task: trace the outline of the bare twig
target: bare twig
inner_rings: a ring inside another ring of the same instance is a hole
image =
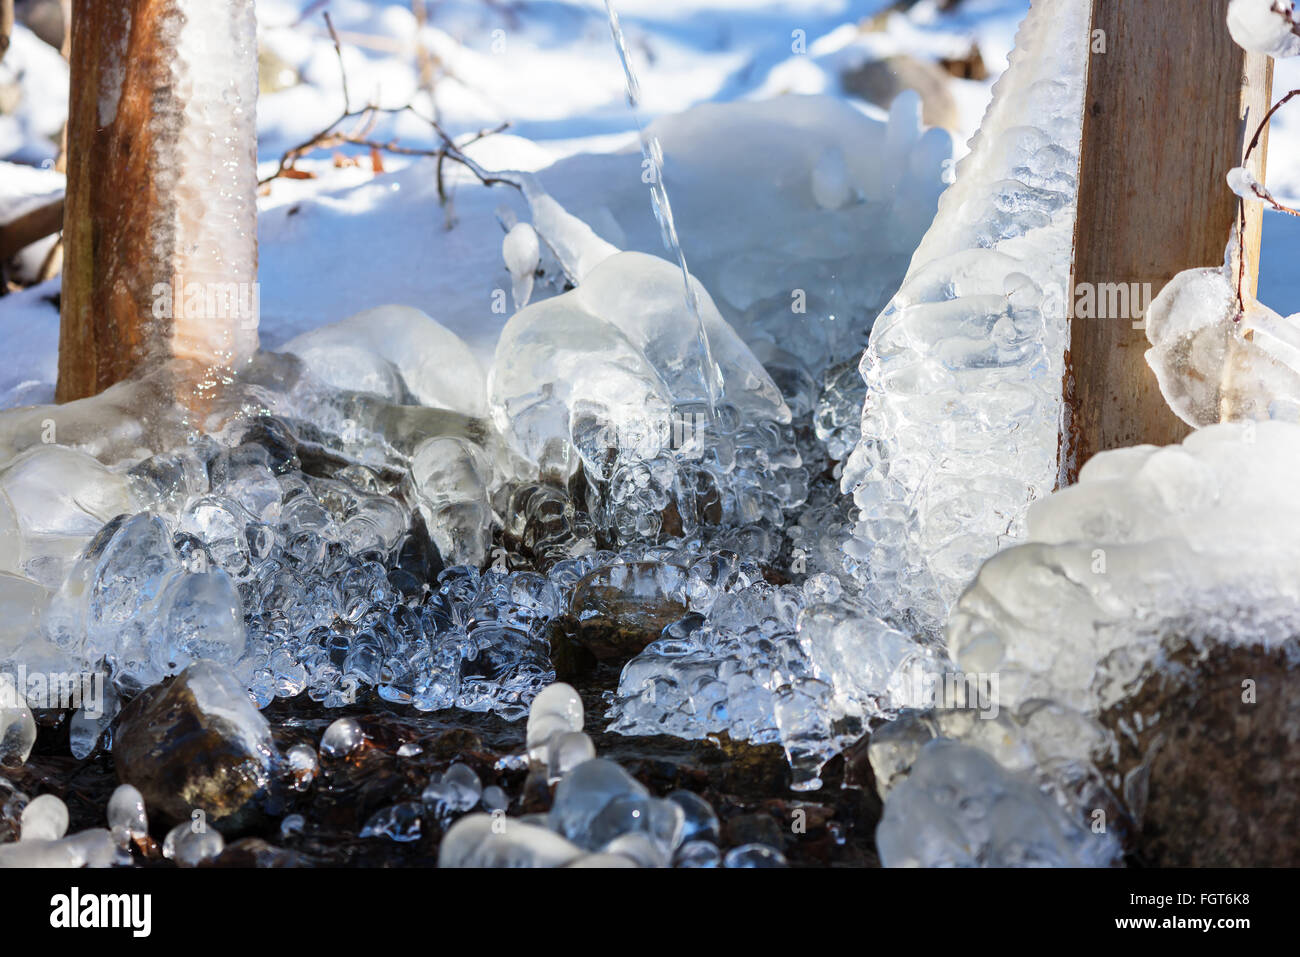
[[[450,159],[465,167],[485,185],[507,184],[518,186],[513,181],[495,176],[484,170],[465,155],[463,149],[487,136],[504,131],[510,125],[505,122],[494,128],[481,130],[460,145],[444,131],[437,120],[423,115],[409,103],[400,107],[381,107],[372,103],[357,109],[352,109],[339,37],[327,12],[325,19],[339,59],[340,70],[343,76],[344,109],[340,116],[326,127],[300,144],[285,151],[273,173],[259,181],[259,186],[263,186],[278,178],[291,176],[296,172],[294,164],[299,159],[313,152],[346,144],[367,148],[374,154],[382,152],[398,155],[430,157],[437,159],[437,189],[440,202],[445,205],[448,199],[443,179],[444,161]],[[410,147],[399,144],[396,139],[381,141],[371,138],[370,134],[377,124],[379,116],[409,113],[428,125],[442,144],[432,148]],[[343,125],[351,125],[351,130],[340,130]]]
[[[1239,240],[1239,264],[1237,288],[1237,296],[1240,309],[1243,314],[1245,309],[1244,293],[1246,265],[1245,245],[1246,217],[1246,199],[1240,196],[1239,201],[1238,236]],[[1263,135],[1275,114],[1290,101],[1300,95],[1300,89],[1295,89],[1290,91],[1269,109],[1256,130],[1245,152],[1242,162],[1243,167],[1247,165],[1253,153],[1261,144]],[[1292,215],[1300,216],[1300,212],[1285,206],[1277,201],[1261,183],[1251,190],[1272,209]]]

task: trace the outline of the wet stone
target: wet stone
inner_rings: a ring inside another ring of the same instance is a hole
[[[153,687],[136,698],[123,710],[112,753],[120,780],[137,787],[150,813],[156,811],[169,821],[190,821],[197,810],[214,826],[238,827],[257,812],[256,804],[272,781],[274,754],[269,726],[235,678],[210,662],[196,662],[170,682]]]
[[[604,566],[589,573],[575,587],[570,607],[574,642],[601,662],[621,662],[629,659],[659,637],[664,628],[686,614],[687,573],[678,567],[649,561]]]

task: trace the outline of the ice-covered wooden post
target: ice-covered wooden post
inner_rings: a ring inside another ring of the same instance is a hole
[[[1092,49],[1083,125],[1073,274],[1074,306],[1067,387],[1073,413],[1065,465],[1068,476],[1097,451],[1143,443],[1167,444],[1181,440],[1189,430],[1168,408],[1143,357],[1148,346],[1140,312],[1178,270],[1220,264],[1238,213],[1238,200],[1226,184],[1226,173],[1240,164],[1248,142],[1270,106],[1272,66],[1269,57],[1246,53],[1234,43],[1225,24],[1229,0],[1092,0]],[[1251,263],[1258,263],[1262,208],[1253,202],[1247,212],[1246,246]],[[1258,149],[1251,160],[1261,182],[1266,149]],[[1246,278],[1247,293],[1254,294],[1255,269]]]
[[[74,0],[71,22],[71,85],[58,399],[63,402],[96,393],[147,364],[175,358],[193,360],[176,386],[183,399],[253,352],[257,339],[256,235],[256,143],[257,49],[253,0]]]

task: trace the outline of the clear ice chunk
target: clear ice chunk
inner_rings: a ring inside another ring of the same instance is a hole
[[[1057,480],[1063,368],[1068,332],[1063,292],[1069,284],[1080,135],[1086,73],[1089,5],[1085,0],[1040,0],[1033,4],[969,155],[961,164],[897,294],[875,323],[861,367],[868,389],[859,441],[844,470],[842,489],[854,496],[860,515],[849,550],[886,617],[937,636],[948,610],[986,557],[1023,535],[1028,504],[1051,491]]]

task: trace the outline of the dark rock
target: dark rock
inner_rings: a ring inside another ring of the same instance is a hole
[[[1213,643],[1203,655],[1188,644],[1173,652],[1160,672],[1150,674],[1132,695],[1100,717],[1118,742],[1118,755],[1100,766],[1141,824],[1134,852],[1148,865],[1181,867],[1298,866],[1300,861],[1300,726],[1299,638],[1293,638],[1273,649]]]
[[[174,822],[191,820],[194,811],[202,811],[209,823],[224,831],[241,827],[258,814],[257,801],[270,786],[275,755],[269,726],[234,675],[207,661],[196,662],[169,683],[152,687],[129,703],[120,716],[113,749],[118,778],[140,789],[150,815]]]
[[[730,846],[738,846],[753,843],[758,843],[781,849],[785,846],[788,828],[783,828],[774,817],[766,813],[750,813],[734,816],[725,822],[725,839]]]
[[[608,565],[595,569],[576,584],[570,606],[574,641],[601,662],[627,661],[659,637],[665,627],[687,613],[684,598],[687,573],[678,567],[649,562]]]

